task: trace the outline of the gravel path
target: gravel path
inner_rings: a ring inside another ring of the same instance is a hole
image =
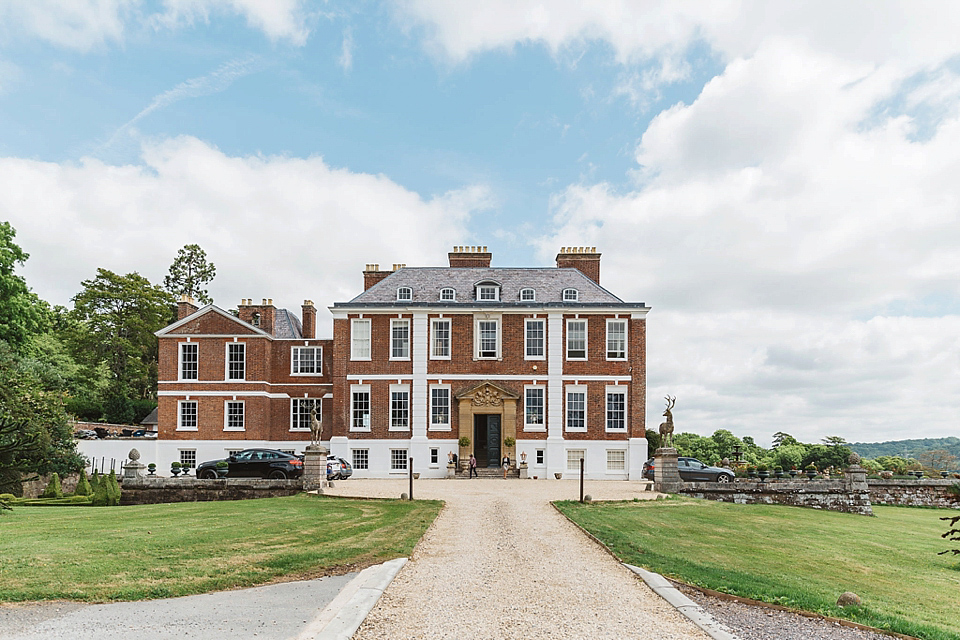
[[[609,638],[703,639],[708,637],[656,595],[632,574],[554,510],[549,500],[578,497],[578,487],[574,481],[523,481],[495,479],[417,481],[415,497],[444,499],[448,504],[354,637],[361,640],[408,638],[468,638],[475,640],[519,637],[560,639]],[[403,480],[351,480],[339,483],[327,494],[395,497],[407,488]],[[599,499],[650,498],[653,494],[640,492],[636,483],[588,482],[587,492]]]

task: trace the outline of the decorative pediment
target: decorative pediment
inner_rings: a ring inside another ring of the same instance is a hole
[[[508,389],[492,382],[486,381],[468,388],[455,394],[455,398],[462,401],[469,400],[473,406],[501,406],[505,400],[510,400],[515,401],[519,399],[519,395]]]
[[[157,336],[180,335],[195,335],[199,334],[214,335],[247,335],[271,337],[268,333],[243,321],[229,313],[211,304],[204,307],[155,333]]]

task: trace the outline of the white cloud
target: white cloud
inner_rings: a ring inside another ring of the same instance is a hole
[[[10,39],[17,37],[38,38],[62,47],[84,51],[113,42],[122,42],[128,28],[148,25],[158,28],[179,28],[201,22],[209,22],[213,15],[238,15],[245,19],[249,27],[261,31],[274,41],[286,40],[297,46],[305,44],[309,34],[303,0],[163,0],[161,11],[149,11],[143,0],[10,0],[0,4],[0,31]]]
[[[349,71],[352,68],[354,43],[352,33],[349,29],[344,30],[341,54],[338,63],[345,71]]]
[[[483,187],[471,187],[425,199],[382,176],[354,173],[328,166],[321,158],[231,157],[195,138],[183,137],[145,146],[142,165],[109,166],[90,157],[73,166],[11,158],[0,159],[0,170],[5,186],[0,192],[0,219],[9,220],[18,231],[17,242],[33,256],[56,256],[56,260],[30,258],[22,271],[28,283],[43,298],[63,305],[80,290],[80,281],[94,276],[97,266],[124,273],[136,270],[159,284],[181,245],[200,243],[220,273],[210,289],[218,306],[234,308],[241,298],[268,298],[298,314],[302,299],[313,299],[321,306],[350,299],[362,291],[362,269],[367,262],[436,265],[450,246],[467,239],[466,223],[472,211],[485,206],[489,196]],[[319,319],[329,333],[329,314],[321,311]]]

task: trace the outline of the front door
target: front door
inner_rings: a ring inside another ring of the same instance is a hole
[[[498,467],[500,464],[500,450],[501,432],[500,415],[486,415],[487,426],[486,433],[488,467]]]

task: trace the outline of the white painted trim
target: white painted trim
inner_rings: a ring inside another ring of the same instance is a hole
[[[297,345],[292,345],[290,351],[290,376],[296,377],[299,376],[322,376],[323,347],[320,345],[305,345],[301,346]],[[315,354],[315,361],[318,365],[319,371],[312,373],[308,373],[294,372],[294,364],[295,360],[294,353],[298,350],[304,350],[306,349],[310,349],[314,350]],[[319,352],[319,355],[315,353]]]
[[[609,385],[605,387],[604,398],[604,414],[603,419],[604,431],[608,433],[621,433],[625,434],[629,432],[628,405],[628,388],[624,385]],[[623,398],[624,429],[611,429],[608,424],[609,402],[609,395],[612,393],[622,394]]]
[[[199,378],[199,343],[188,340],[185,342],[178,342],[178,382],[196,382]],[[183,352],[185,346],[192,346],[196,348],[197,358],[197,370],[196,372],[197,378],[183,378]]]
[[[388,431],[395,432],[408,432],[411,430],[412,406],[410,388],[410,384],[391,384],[389,388],[388,409]],[[399,427],[393,425],[393,393],[406,393],[407,426]]]
[[[235,337],[233,342],[227,342],[224,344],[225,352],[225,359],[224,363],[225,367],[224,372],[224,381],[229,383],[243,381],[246,379],[246,373],[247,369],[246,362],[246,342],[241,342]],[[242,345],[241,351],[243,355],[243,377],[239,378],[231,378],[229,370],[230,366],[230,347],[238,345]]]
[[[430,335],[428,347],[429,357],[430,360],[440,360],[449,361],[452,357],[452,322],[451,318],[430,318],[429,326],[430,328]],[[436,324],[443,323],[448,326],[447,337],[447,355],[445,356],[434,354]]]
[[[522,404],[524,431],[543,431],[546,429],[547,417],[547,409],[548,395],[546,386],[542,385],[524,385],[523,396],[523,406]],[[541,390],[541,408],[543,424],[527,423],[527,394],[528,390]]]
[[[588,390],[586,386],[574,384],[575,385],[566,385],[564,392],[564,432],[579,433],[587,432],[588,428]],[[582,393],[584,397],[584,428],[570,428],[568,420],[569,416],[569,393]]]
[[[245,432],[246,418],[245,402],[242,400],[237,400],[235,398],[228,399],[224,401],[224,412],[223,414],[224,418],[223,431],[228,432]],[[232,428],[228,426],[229,416],[228,406],[232,403],[237,403],[241,405],[242,409],[242,420],[243,426],[239,428],[233,427]]]
[[[496,360],[502,360],[502,318],[500,314],[490,313],[478,313],[474,315],[474,345],[473,356],[474,360],[485,360],[489,361]],[[481,335],[479,326],[480,322],[496,322],[496,356],[480,356]]]
[[[623,318],[607,318],[606,323],[606,330],[604,350],[605,359],[608,361],[624,361],[628,360],[629,350],[629,321]],[[622,323],[624,327],[624,356],[619,358],[609,358],[610,328],[611,323]]]
[[[428,373],[428,378],[450,380],[475,380],[479,379],[500,380],[520,380],[547,381],[552,379],[555,375],[558,381],[569,381],[628,382],[632,380],[632,376],[572,375],[558,375],[554,374],[542,375],[502,374],[470,374]],[[377,374],[351,374],[345,377],[348,381],[363,380],[413,380],[413,375]],[[551,371],[560,367],[551,361],[550,366]],[[276,386],[285,386],[281,383]]]
[[[263,391],[238,391],[234,390],[208,391],[181,390],[179,391],[158,391],[158,396],[169,397],[187,397],[192,396],[209,397],[226,396],[249,397],[265,397],[273,399],[280,399],[292,397],[288,394],[284,393],[271,393]]]
[[[234,380],[230,381],[214,380],[188,380],[186,381],[172,380],[166,381],[159,381],[159,385],[177,385],[181,384],[198,385],[222,385],[226,382],[233,384],[260,385],[273,386],[332,386],[332,383],[326,382],[304,383],[288,383],[282,382],[278,383],[256,380]],[[391,378],[397,376],[387,376]]]
[[[428,387],[428,414],[427,418],[428,424],[428,430],[433,431],[452,431],[452,422],[451,417],[453,409],[452,400],[452,394],[451,385],[447,384],[430,384]],[[433,413],[433,389],[445,389],[447,392],[447,423],[437,424],[432,423]]]
[[[304,428],[294,427],[294,407],[296,402],[302,400],[313,400],[319,403],[318,414],[322,415],[323,407],[323,397],[309,396],[305,396],[303,397],[291,397],[289,403],[288,426],[288,432],[297,433],[310,433],[311,431],[310,427]]]
[[[178,402],[177,411],[177,424],[176,431],[199,431],[199,402],[196,400],[190,400],[186,399]],[[183,416],[182,407],[186,403],[191,403],[195,405],[196,411],[196,426],[192,427],[186,427],[182,426],[182,420]]]
[[[350,361],[370,361],[372,356],[372,321],[368,318],[352,318],[350,326]],[[358,324],[365,324],[367,328],[368,352],[366,356],[357,355],[356,345],[354,333],[355,329]]]
[[[348,430],[354,432],[370,432],[372,419],[372,394],[370,390],[370,385],[366,384],[360,385],[351,385],[350,390],[349,401],[350,405],[349,416],[350,421]],[[355,393],[364,393],[365,391],[368,395],[368,404],[367,423],[366,427],[354,428],[354,404],[353,397]]]
[[[564,356],[566,361],[587,361],[589,357],[589,325],[588,318],[584,317],[566,319],[566,335]],[[570,327],[571,323],[583,323],[584,329],[584,357],[570,357]]]
[[[411,323],[409,319],[405,318],[398,318],[390,320],[389,351],[388,361],[411,361],[411,356],[412,343],[411,334]],[[394,326],[405,326],[407,331],[406,340],[406,356],[394,356]]]

